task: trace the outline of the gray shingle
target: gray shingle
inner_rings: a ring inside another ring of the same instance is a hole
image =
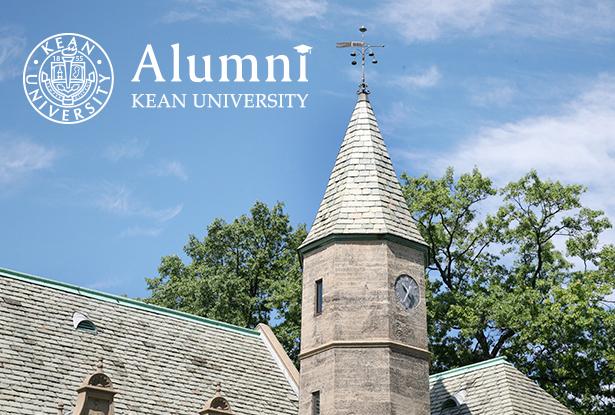
[[[502,357],[492,360],[444,372],[430,377],[431,414],[436,415],[547,415],[572,415],[572,412],[516,369]],[[463,390],[465,394],[464,405],[448,410],[443,410],[444,403]]]
[[[215,382],[222,382],[223,392],[237,415],[297,415],[297,396],[269,351],[258,332],[237,329],[159,312],[143,307],[132,307],[89,293],[85,295],[76,288],[58,284],[57,289],[48,284],[32,283],[0,271],[0,323],[0,413],[10,415],[57,414],[56,403],[60,400],[67,404],[67,411],[75,405],[76,389],[86,376],[92,373],[99,357],[105,360],[105,373],[110,376],[118,393],[115,399],[116,413],[124,415],[138,414],[149,415],[195,415],[213,394]],[[97,335],[74,330],[71,317],[75,311],[84,312],[97,326]]]
[[[302,247],[330,235],[339,234],[389,234],[420,243],[425,244],[409,212],[397,177],[370,103],[366,94],[360,94],[349,123],[323,198],[314,222]]]
[[[297,415],[297,396],[268,350],[258,333],[204,321],[194,317],[175,316],[155,309],[124,304],[122,300],[112,301],[113,296],[90,292],[63,284],[37,280],[30,281],[0,270],[0,405],[0,413],[10,415],[56,414],[56,404],[59,400],[67,404],[67,412],[74,406],[77,388],[86,376],[94,371],[96,360],[105,359],[105,370],[119,392],[115,399],[116,413],[124,415],[194,415],[213,394],[215,382],[222,382],[224,394],[238,415]],[[570,411],[502,358],[430,376],[431,414],[436,415],[468,414],[477,415],[571,415]],[[96,335],[74,330],[71,317],[75,311],[84,312],[99,327]],[[465,404],[453,410],[442,411],[443,403],[460,391],[465,391]]]

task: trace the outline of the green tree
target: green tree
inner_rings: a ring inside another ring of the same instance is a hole
[[[188,259],[186,263],[177,255],[162,257],[158,276],[146,279],[151,295],[147,302],[246,327],[254,327],[260,323],[269,323],[291,357],[296,360],[299,350],[300,325],[301,271],[296,249],[306,237],[305,225],[293,230],[283,209],[283,204],[279,203],[270,208],[265,204],[258,202],[250,209],[250,214],[242,216],[229,223],[217,218],[208,226],[206,235],[201,241],[194,235],[189,236],[184,252]]]
[[[504,355],[518,368],[577,413],[613,413],[615,393],[615,312],[609,298],[615,289],[615,248],[609,245],[600,247],[599,236],[611,224],[602,212],[583,207],[580,200],[585,189],[581,186],[543,180],[534,171],[499,190],[476,169],[455,179],[452,168],[440,178],[403,176],[403,188],[411,211],[430,250],[428,293],[428,309],[430,346],[434,356],[431,369],[436,372]],[[480,207],[489,209],[491,213],[481,212]]]

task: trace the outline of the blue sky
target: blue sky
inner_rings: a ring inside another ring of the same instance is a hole
[[[472,0],[352,2],[278,0],[246,1],[183,0],[179,1],[83,2],[5,1],[0,19],[0,151],[0,266],[119,294],[146,296],[144,277],[155,275],[161,256],[180,252],[190,232],[200,236],[214,217],[233,218],[245,212],[257,199],[271,204],[283,200],[294,223],[312,223],[353,106],[358,75],[346,52],[334,48],[335,41],[356,39],[361,23],[369,28],[367,39],[387,46],[378,52],[380,64],[367,68],[371,99],[398,173],[439,174],[449,164],[464,172],[476,165],[502,185],[535,167],[544,176],[589,186],[585,202],[615,217],[615,60],[615,1],[523,1]],[[21,71],[28,53],[42,39],[61,32],[77,32],[93,38],[105,48],[115,67],[115,89],[107,107],[94,118],[80,125],[60,125],[49,122],[31,109],[22,90]],[[243,85],[202,84],[158,85],[145,79],[138,85],[130,82],[147,43],[154,45],[164,71],[171,67],[170,44],[181,43],[182,50],[196,55],[253,54],[260,58],[272,54],[296,55],[292,48],[301,43],[311,45],[307,84]],[[132,110],[130,93],[147,92],[274,92],[310,93],[305,110]]]

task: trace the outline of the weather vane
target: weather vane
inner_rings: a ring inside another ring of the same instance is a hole
[[[336,48],[355,48],[349,55],[354,58],[351,63],[353,65],[357,65],[357,61],[356,58],[359,53],[361,57],[361,82],[357,94],[364,93],[369,94],[369,92],[365,77],[366,56],[372,59],[371,64],[378,64],[373,48],[377,48],[384,47],[384,45],[371,45],[364,41],[364,36],[367,29],[364,25],[359,28],[361,35],[361,41],[356,41],[336,42]]]

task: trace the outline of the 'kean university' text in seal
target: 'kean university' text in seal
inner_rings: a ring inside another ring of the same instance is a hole
[[[24,67],[23,78],[24,90],[31,105],[39,114],[51,121],[62,124],[74,124],[83,122],[93,117],[103,109],[110,98],[113,88],[113,67],[107,54],[98,43],[87,37],[76,33],[63,33],[48,37],[38,44],[29,55]]]

